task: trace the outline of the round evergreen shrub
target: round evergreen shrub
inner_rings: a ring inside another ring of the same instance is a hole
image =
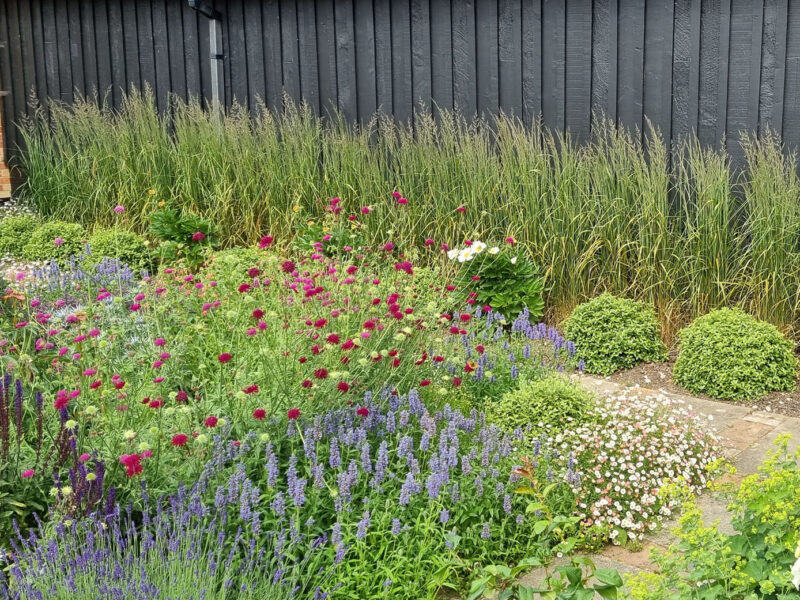
[[[680,351],[673,370],[674,379],[689,391],[723,399],[740,400],[756,398],[772,391],[788,391],[794,389],[798,362],[794,354],[794,346],[774,325],[761,321],[739,309],[720,309],[698,318],[690,325],[679,332]]]
[[[575,343],[577,356],[583,362],[584,370],[589,373],[608,375],[618,370],[631,368],[642,362],[655,362],[667,359],[667,350],[660,338],[658,321],[654,309],[645,303],[618,297],[605,293],[576,307],[563,325],[565,336]]]
[[[145,239],[141,236],[131,231],[114,229],[96,230],[89,239],[90,255],[91,262],[99,262],[103,257],[116,258],[126,264],[136,273],[145,270],[152,270],[152,258]]]
[[[570,425],[583,423],[585,415],[592,403],[592,396],[580,386],[559,375],[550,375],[540,379],[525,381],[516,389],[506,393],[488,407],[487,419],[508,431],[512,431],[519,427],[524,429],[530,424],[533,430],[561,431]]]
[[[29,240],[31,234],[39,224],[38,218],[28,214],[24,214],[5,218],[0,221],[0,256],[6,255],[16,257],[21,256],[25,245]]]
[[[72,256],[77,256],[84,251],[85,230],[81,225],[62,221],[51,221],[40,224],[31,234],[22,251],[22,257],[27,260],[64,260]]]

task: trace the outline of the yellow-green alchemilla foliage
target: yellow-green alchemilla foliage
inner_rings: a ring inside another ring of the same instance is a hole
[[[794,354],[794,345],[774,326],[737,309],[719,309],[699,318],[679,333],[680,351],[674,367],[674,375],[677,382],[694,393],[704,393],[717,398],[740,400],[755,398],[772,391],[786,391],[794,389],[798,364]]]
[[[636,575],[630,582],[633,600],[722,600],[735,599],[758,600],[787,600],[799,597],[800,569],[796,555],[800,542],[800,503],[796,502],[800,485],[800,450],[790,454],[787,450],[789,435],[776,439],[778,450],[763,463],[758,473],[744,479],[730,507],[735,535],[721,533],[716,526],[705,527],[701,511],[691,504],[675,531],[680,541],[663,552],[656,552],[654,556],[660,572]]]

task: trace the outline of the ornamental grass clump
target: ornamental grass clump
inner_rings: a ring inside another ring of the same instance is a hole
[[[578,356],[587,372],[608,375],[618,370],[631,368],[642,362],[655,362],[667,359],[666,348],[660,337],[659,325],[654,309],[645,303],[618,297],[605,293],[576,307],[563,324],[565,336],[574,342]]]
[[[787,391],[795,389],[798,361],[794,354],[794,345],[774,326],[737,309],[721,309],[699,318],[679,333],[680,348],[673,372],[676,381],[691,392],[705,394],[717,398],[736,400],[753,399],[773,391]]]

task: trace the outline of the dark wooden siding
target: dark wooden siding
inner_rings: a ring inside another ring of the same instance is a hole
[[[629,127],[644,128],[649,119],[670,140],[696,131],[704,144],[718,145],[726,138],[735,161],[742,156],[737,142],[741,131],[778,131],[792,148],[800,143],[800,0],[232,0],[216,2],[221,15],[224,58],[222,94],[227,106],[237,101],[255,109],[261,99],[271,108],[279,107],[283,92],[306,101],[321,114],[335,109],[351,120],[368,120],[377,108],[407,122],[416,108],[456,107],[468,115],[488,115],[501,110],[529,121],[540,115],[548,126],[587,138],[595,114],[604,114]],[[0,88],[11,92],[3,98],[8,144],[12,149],[20,141],[14,123],[29,112],[30,95],[69,101],[97,90],[118,106],[124,88],[150,86],[163,109],[171,92],[183,98],[210,99],[209,20],[190,9],[185,0],[1,0],[0,13]]]

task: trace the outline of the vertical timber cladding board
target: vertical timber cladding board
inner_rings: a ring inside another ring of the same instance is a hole
[[[304,1],[297,4],[297,12],[299,44],[300,80],[301,95],[315,113],[320,113],[320,85],[319,60],[316,31],[317,26],[314,2]],[[254,4],[252,1],[247,4]]]
[[[392,92],[393,102],[393,114],[398,121],[405,123],[410,121],[413,113],[413,93],[411,47],[411,0],[391,0],[390,5],[391,31]]]
[[[486,117],[497,112],[499,107],[499,61],[498,54],[499,48],[498,41],[498,0],[475,0],[476,24],[475,38],[476,42],[476,74],[477,96],[477,111],[479,115]]]
[[[559,0],[543,0],[542,7],[542,111],[543,121],[546,126],[563,133],[565,129],[565,89],[566,67],[566,3]]]
[[[617,9],[617,0],[593,0],[592,59],[592,78],[591,107],[593,114],[599,117],[607,117],[615,122],[617,114],[617,32],[618,28]]]
[[[617,123],[633,130],[641,130],[643,125],[643,101],[645,14],[644,3],[639,0],[619,0],[618,9],[617,88]]]
[[[451,12],[452,8],[451,0],[431,0],[430,4],[431,32],[431,78],[432,102],[435,107],[443,109],[452,108],[454,103],[453,88],[453,47],[452,28],[453,22]]]
[[[787,40],[788,0],[766,0],[764,6],[761,70],[761,80],[759,94],[759,134],[765,135],[769,132],[780,133],[783,119],[784,83],[786,62]]]
[[[542,0],[522,0],[522,114],[523,122],[529,125],[540,118],[542,109]]]
[[[722,138],[717,134],[725,129],[720,127],[720,123],[724,123],[726,102],[727,85],[729,38],[730,0],[711,0],[704,3],[701,9],[700,40],[700,76],[698,86],[698,121],[697,134],[702,144],[712,146],[716,145]]]
[[[755,131],[758,125],[758,115],[760,80],[760,67],[763,14],[763,6],[761,2],[753,3],[746,0],[731,0],[730,37],[730,58],[729,63],[726,136],[728,149],[734,166],[741,167],[744,161],[744,152],[740,142],[743,133]]]
[[[355,47],[357,99],[359,119],[363,124],[369,121],[377,109],[377,94],[375,40],[375,26],[373,6],[372,0],[355,0],[354,6],[355,16]]]
[[[499,73],[499,107],[504,113],[521,118],[522,96],[522,0],[499,0],[498,15]]]
[[[316,0],[316,11],[317,46],[319,61],[319,96],[321,112],[323,115],[332,114],[338,109],[337,92],[337,59],[336,52],[334,0]],[[310,0],[297,0],[301,4],[308,4]]]
[[[592,62],[591,58],[592,20],[592,0],[574,0],[567,3],[566,28],[565,117],[566,129],[581,143],[589,138],[591,123],[591,106]]]
[[[474,0],[454,0],[451,5],[453,23],[452,27],[453,45],[453,80],[454,106],[464,115],[469,118],[476,116],[477,110],[476,55],[475,32],[475,11]]]
[[[412,78],[412,101],[415,109],[420,108],[425,111],[430,111],[432,95],[432,70],[431,29],[432,29],[430,0],[411,0]]]
[[[798,100],[800,96],[800,3],[792,2],[789,7],[787,20],[788,26],[786,48],[785,74],[783,112],[782,138],[790,150],[796,151],[800,150],[800,109],[798,109]]]
[[[337,107],[339,112],[347,121],[352,122],[356,121],[358,117],[355,46],[354,13],[353,0],[336,0],[334,10],[337,80]]]
[[[646,4],[646,22],[644,80],[644,113],[646,120],[645,127],[650,124],[658,131],[664,140],[669,140],[671,133],[672,61],[673,44],[674,2],[652,1]]]

